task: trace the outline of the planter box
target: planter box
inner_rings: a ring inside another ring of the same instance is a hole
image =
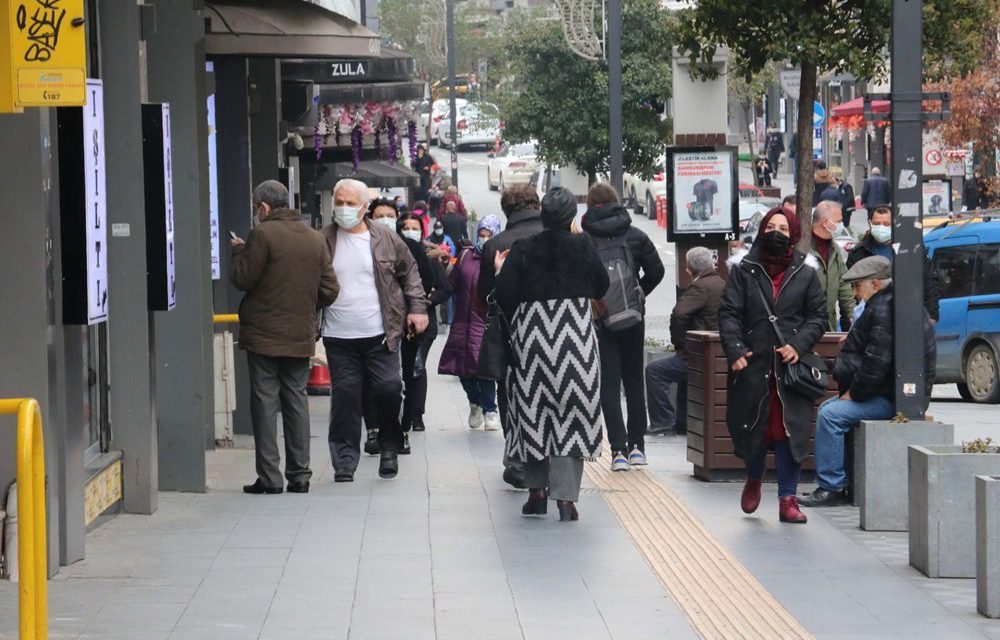
[[[986,476],[976,476],[976,549],[977,609],[982,615],[992,618],[1000,618],[1000,477]]]
[[[965,454],[959,445],[911,445],[908,450],[909,522],[909,559],[912,566],[931,578],[972,578],[976,576],[975,489],[975,477],[979,475],[1000,476],[1000,453]]]
[[[657,360],[675,355],[676,351],[668,351],[663,349],[651,347],[644,347],[644,367]]]
[[[908,531],[908,513],[907,451],[908,445],[954,445],[954,426],[939,423],[918,421],[906,423],[897,423],[886,421],[861,422],[854,438],[854,489],[860,512],[860,527],[865,530],[888,531]]]

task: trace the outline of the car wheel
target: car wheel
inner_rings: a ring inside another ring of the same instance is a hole
[[[630,199],[633,207],[633,211],[635,215],[643,215],[644,211],[643,206],[639,201],[636,194],[634,187],[630,190]]]
[[[656,209],[655,202],[651,194],[647,192],[646,197],[646,212],[648,219],[652,220],[656,220]]]
[[[967,384],[963,383],[957,383],[957,386],[960,397],[964,400],[968,402],[973,402],[974,400],[970,392]]]
[[[970,397],[976,402],[994,404],[1000,402],[1000,374],[996,357],[992,349],[987,344],[979,344],[974,346],[966,360],[965,367],[965,381]]]

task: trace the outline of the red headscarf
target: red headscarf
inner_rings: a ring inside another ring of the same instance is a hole
[[[800,225],[796,214],[782,207],[775,207],[764,216],[759,225],[757,237],[754,244],[763,244],[762,240],[769,221],[776,215],[781,214],[787,218],[789,226],[790,247],[784,255],[774,255],[764,250],[762,246],[758,247],[758,255],[770,277],[774,278],[785,271],[791,263],[794,253],[794,246],[800,241],[802,233]]]

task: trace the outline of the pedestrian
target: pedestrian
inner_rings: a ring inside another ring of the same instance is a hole
[[[447,207],[448,203],[455,203],[454,212],[458,213],[464,220],[468,220],[468,212],[461,196],[459,195],[457,185],[449,185],[442,197],[438,211],[438,218],[443,217],[448,210]]]
[[[328,439],[336,482],[352,482],[360,457],[362,412],[364,399],[363,384],[368,379],[378,411],[380,460],[379,476],[393,479],[398,473],[398,452],[404,442],[399,418],[402,392],[399,349],[405,333],[419,334],[428,327],[424,292],[413,256],[400,236],[382,224],[367,220],[363,215],[370,199],[364,182],[345,178],[334,186],[334,223],[323,228],[335,272],[341,273],[342,289],[337,301],[324,311],[322,334],[331,373],[331,413]]]
[[[797,197],[796,193],[792,193],[784,197],[782,201],[782,207],[788,210],[795,215],[797,208]]]
[[[968,211],[972,211],[984,208],[989,208],[990,204],[989,190],[981,166],[975,167],[972,179],[966,182],[963,192],[963,206]]]
[[[771,186],[772,182],[772,176],[774,173],[774,168],[770,161],[766,156],[762,150],[754,162],[754,168],[757,186]]]
[[[797,393],[785,385],[785,367],[797,362],[801,354],[810,352],[824,333],[828,323],[825,297],[816,274],[816,260],[793,249],[800,238],[801,232],[797,216],[782,208],[774,208],[764,217],[752,249],[732,257],[730,275],[724,291],[719,317],[722,346],[729,365],[726,417],[736,456],[745,460],[747,476],[741,499],[742,511],[753,514],[759,506],[767,452],[773,448],[778,477],[779,517],[781,522],[806,523],[806,518],[799,509],[796,495],[801,463],[807,458],[814,405],[812,399]],[[771,323],[772,317],[788,342],[782,345]]]
[[[444,225],[441,220],[436,220],[432,228],[432,231],[426,241],[438,246],[445,246],[448,252],[451,256],[455,256],[456,252],[456,247],[451,238],[446,235]]]
[[[245,294],[240,306],[240,348],[247,352],[251,398],[250,409],[254,437],[257,478],[254,483],[243,487],[245,494],[280,494],[284,486],[279,466],[280,458],[277,441],[277,412],[281,412],[285,443],[285,474],[289,492],[307,493],[310,485],[310,427],[307,388],[311,358],[315,351],[317,310],[335,302],[340,289],[323,236],[304,223],[300,212],[289,208],[289,193],[280,182],[269,180],[258,185],[251,194],[257,223],[246,239],[232,238],[231,282]]]
[[[878,206],[888,205],[891,201],[892,197],[891,186],[889,180],[881,174],[881,169],[878,167],[873,167],[870,172],[870,176],[864,182],[862,187],[861,202],[863,207],[870,210]]]
[[[812,215],[812,248],[810,254],[818,260],[817,275],[826,296],[827,310],[829,320],[827,331],[849,330],[855,307],[855,300],[849,283],[843,281],[843,275],[847,271],[841,249],[834,238],[844,232],[842,212],[839,204],[829,201],[822,201],[816,206]],[[840,313],[838,322],[838,304]]]
[[[716,270],[716,259],[712,251],[704,247],[693,247],[685,255],[686,271],[692,281],[679,298],[670,317],[670,335],[676,354],[669,358],[662,358],[651,363],[645,368],[647,397],[649,402],[650,433],[667,433],[672,430],[675,434],[685,434],[687,430],[687,364],[685,344],[687,331],[719,331],[719,310],[725,282]],[[670,401],[670,388],[672,384],[677,384],[677,408]]]
[[[775,123],[772,122],[767,130],[765,141],[766,157],[769,163],[773,173],[776,173],[781,154],[785,152],[785,145],[783,135]]]
[[[414,201],[426,201],[430,196],[430,191],[433,177],[432,170],[437,164],[435,160],[428,150],[426,144],[420,144],[417,148],[416,158],[413,164],[413,169],[419,176],[420,183],[418,188],[415,193]]]
[[[423,238],[427,237],[430,233],[431,226],[430,221],[430,215],[427,202],[420,200],[414,202],[411,211],[416,214],[421,223],[421,234]]]
[[[835,185],[835,181],[832,175],[828,169],[825,161],[820,160],[816,162],[814,177],[814,190],[812,206],[815,207],[823,198],[824,192],[830,187]],[[831,198],[837,200],[836,196]]]
[[[581,227],[593,243],[606,269],[613,276],[606,296],[601,302],[603,315],[597,318],[597,333],[600,353],[602,409],[612,452],[611,470],[626,471],[629,466],[646,466],[645,437],[647,422],[644,382],[645,300],[662,280],[665,274],[665,269],[655,246],[646,234],[632,225],[630,213],[620,202],[617,192],[609,183],[597,182],[589,189],[587,199],[588,208]],[[627,428],[622,412],[621,391],[624,386],[628,416]]]
[[[837,202],[841,205],[842,215],[842,220],[845,227],[850,227],[853,214],[856,209],[856,199],[853,187],[847,180],[838,180],[837,188],[838,194]]]
[[[886,420],[895,415],[895,388],[894,345],[895,337],[892,268],[891,261],[881,256],[873,256],[859,261],[844,275],[844,279],[866,303],[864,311],[848,335],[834,366],[833,375],[838,385],[839,395],[824,402],[818,410],[815,444],[817,490],[799,500],[803,506],[816,507],[847,503],[848,479],[844,464],[844,435],[863,421]],[[930,398],[936,366],[936,348],[934,328],[925,309],[923,315],[923,342],[926,398]]]
[[[869,230],[855,246],[849,251],[845,265],[849,269],[862,259],[876,255],[884,257],[893,262],[895,253],[891,244],[892,238],[892,210],[887,206],[879,206],[868,210]],[[923,271],[924,299],[924,305],[933,322],[937,322],[939,315],[939,308],[940,296],[938,275],[929,258],[925,255]]]
[[[501,209],[508,220],[505,229],[488,241],[484,247],[478,284],[478,296],[481,303],[486,304],[487,296],[495,289],[495,276],[494,259],[496,254],[509,250],[516,241],[529,238],[541,232],[544,228],[541,216],[539,197],[535,188],[528,184],[517,184],[505,188],[501,196]],[[505,456],[503,478],[506,483],[516,488],[525,488],[524,479],[524,465],[522,461]],[[506,384],[498,384],[498,406],[503,430],[506,437],[510,429],[507,392]]]
[[[791,165],[792,171],[793,184],[797,185],[798,167],[797,163],[798,151],[798,136],[797,131],[792,133],[788,151],[789,160]]]
[[[557,186],[542,201],[543,232],[514,244],[512,248],[495,254],[496,299],[512,324],[514,363],[507,377],[510,427],[507,437],[507,455],[524,463],[526,483],[531,492],[521,511],[525,515],[545,515],[549,498],[556,499],[561,522],[579,519],[577,508],[584,460],[598,457],[601,447],[600,360],[590,300],[603,298],[611,281],[589,237],[568,231],[577,211],[576,197],[568,190]]]
[[[476,293],[480,275],[483,246],[502,230],[500,218],[492,214],[484,217],[478,224],[476,245],[463,251],[450,278],[456,301],[455,315],[448,338],[441,356],[438,374],[458,376],[471,406],[467,423],[470,429],[484,428],[488,431],[500,430],[501,422],[497,405],[496,381],[478,377],[478,360],[486,325],[487,309]]]
[[[455,201],[449,201],[444,204],[444,215],[440,218],[443,225],[444,234],[450,238],[454,247],[459,247],[464,245],[468,240],[468,227],[467,218],[460,214],[457,205]]]

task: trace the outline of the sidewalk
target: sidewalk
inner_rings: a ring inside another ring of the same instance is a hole
[[[885,638],[1000,639],[1000,624],[976,615],[974,580],[927,580],[906,564],[906,534],[865,533],[857,529],[857,510],[850,507],[810,511],[806,527],[779,524],[773,484],[767,487],[760,512],[747,518],[738,510],[739,484],[705,484],[691,478],[682,438],[652,438],[648,446],[651,468],[612,475],[604,460],[588,465],[578,523],[559,523],[554,515],[532,520],[519,516],[526,493],[509,489],[500,479],[501,435],[464,429],[467,407],[457,379],[434,376],[430,383],[426,433],[411,435],[413,455],[401,458],[401,474],[394,482],[376,479],[377,458],[365,457],[353,484],[333,484],[325,437],[328,399],[312,398],[314,475],[310,495],[247,496],[239,488],[253,477],[253,453],[246,450],[220,450],[208,454],[210,492],[203,494],[161,493],[159,511],[151,516],[117,515],[87,537],[87,560],[62,569],[50,583],[50,637],[118,639],[329,639],[554,640],[697,638]],[[16,638],[16,588],[0,582],[0,638]],[[438,340],[430,365],[432,371],[444,340]]]

